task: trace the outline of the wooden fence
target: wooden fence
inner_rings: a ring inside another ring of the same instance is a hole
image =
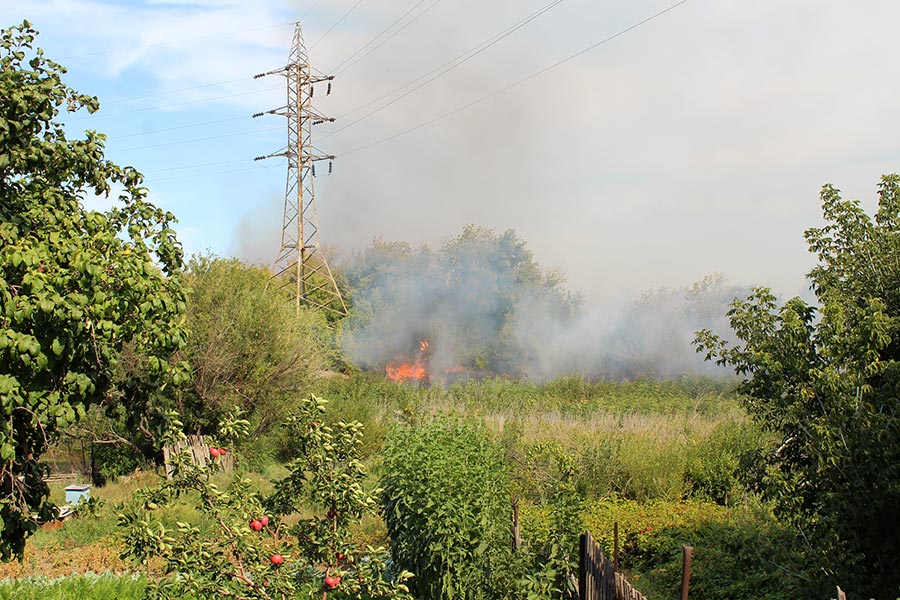
[[[209,452],[210,445],[204,440],[203,436],[190,435],[172,445],[168,445],[163,448],[163,454],[165,465],[167,478],[171,479],[172,471],[170,459],[173,455],[180,453],[186,449],[189,449],[192,463],[199,466],[205,466],[211,459]],[[218,459],[222,467],[226,472],[230,472],[233,467],[232,453],[228,452]]]
[[[634,588],[621,573],[617,572],[615,565],[604,554],[589,532],[585,532],[580,538],[580,561],[579,592],[580,600],[647,600],[644,596]]]

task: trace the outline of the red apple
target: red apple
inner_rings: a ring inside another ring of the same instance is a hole
[[[345,559],[346,557],[346,555],[342,553],[338,553],[337,556],[337,560],[341,561]]]
[[[268,526],[269,522],[269,520],[268,516],[264,516],[263,515],[259,521],[260,521],[263,527],[264,527]]]
[[[283,564],[284,560],[283,556],[279,554],[274,554],[270,556],[270,562],[276,567],[282,564]]]
[[[324,580],[325,586],[329,589],[333,589],[337,588],[341,581],[341,577],[335,576],[327,575]]]
[[[221,453],[221,450],[216,447],[212,446],[209,448],[209,452],[212,457],[215,458],[219,457]]]
[[[218,448],[219,451],[221,455],[225,455],[227,451],[225,448]]]
[[[261,521],[259,520],[252,520],[249,525],[250,528],[254,531],[259,531],[263,529],[263,525]]]

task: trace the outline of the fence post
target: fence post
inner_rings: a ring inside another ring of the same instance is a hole
[[[512,537],[511,546],[513,553],[517,552],[521,546],[521,535],[519,515],[519,507],[517,498],[512,498],[512,508],[511,537]]]
[[[579,583],[578,596],[580,600],[587,600],[586,596],[587,592],[586,588],[587,570],[588,566],[587,559],[587,533],[579,535]]]
[[[691,567],[691,560],[693,547],[684,545],[682,546],[683,552],[683,566],[681,592],[681,600],[688,600],[689,586]]]

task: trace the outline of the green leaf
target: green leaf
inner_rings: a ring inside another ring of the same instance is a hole
[[[0,460],[7,461],[15,459],[15,449],[13,445],[7,442],[0,445]]]

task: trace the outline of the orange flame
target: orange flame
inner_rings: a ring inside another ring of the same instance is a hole
[[[419,354],[413,362],[408,362],[392,363],[386,366],[385,370],[387,379],[393,381],[402,382],[427,382],[428,373],[425,365],[426,361],[425,354],[429,347],[429,342],[423,339],[419,344]]]
[[[415,363],[401,363],[397,365],[391,364],[386,367],[386,376],[389,380],[402,382],[405,381],[419,381],[425,378],[426,372],[424,365]]]

